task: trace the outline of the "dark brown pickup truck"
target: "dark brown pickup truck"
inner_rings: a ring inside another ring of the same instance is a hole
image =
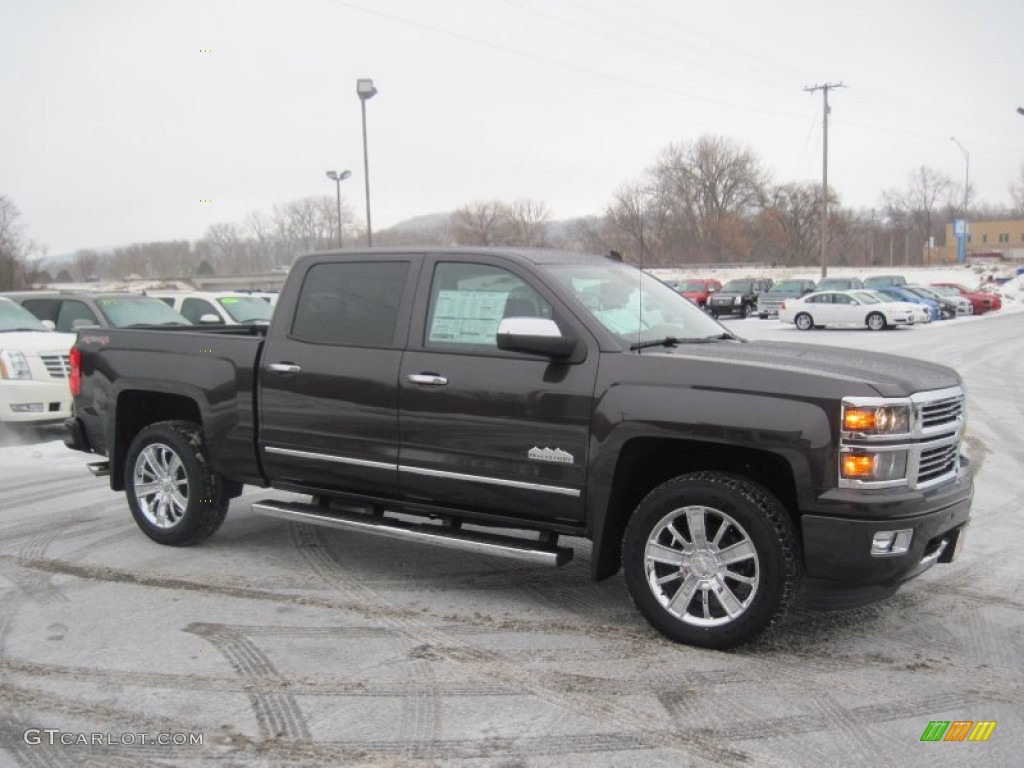
[[[742,341],[667,286],[638,270],[601,256],[505,249],[379,249],[311,254],[292,267],[269,328],[81,330],[71,356],[74,415],[67,423],[69,447],[105,456],[91,467],[125,492],[135,521],[150,538],[172,546],[198,542],[216,531],[244,483],[311,495],[310,504],[268,499],[253,504],[253,511],[287,519],[563,564],[574,552],[559,537],[581,537],[592,541],[592,577],[602,580],[622,569],[634,603],[653,626],[674,640],[714,648],[728,648],[758,637],[798,598],[820,607],[852,606],[885,596],[929,566],[953,560],[963,541],[972,495],[971,469],[960,452],[965,413],[961,378],[950,368],[903,358],[808,345]]]

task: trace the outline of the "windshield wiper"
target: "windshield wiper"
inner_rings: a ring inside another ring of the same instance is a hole
[[[680,339],[672,336],[667,336],[660,339],[634,343],[630,346],[630,350],[635,350],[659,346],[672,347],[684,342]]]
[[[681,338],[672,336],[668,336],[658,339],[635,343],[630,346],[630,350],[636,350],[661,346],[668,347],[674,347],[683,344],[700,344],[723,340],[735,340],[737,338],[725,332],[707,337],[701,337]]]

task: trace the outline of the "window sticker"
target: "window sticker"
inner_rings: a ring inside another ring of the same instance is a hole
[[[503,316],[509,292],[441,290],[438,295],[428,340],[432,343],[455,343],[494,346],[499,323]]]

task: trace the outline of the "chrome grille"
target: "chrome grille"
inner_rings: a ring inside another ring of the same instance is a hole
[[[963,419],[964,399],[961,395],[923,404],[919,407],[921,422],[925,429],[932,429],[946,425],[954,426]]]
[[[959,459],[959,443],[955,442],[950,444],[922,450],[920,456],[916,483],[917,487],[926,486],[935,481],[953,474],[957,471]]]
[[[69,354],[41,354],[40,357],[46,368],[51,378],[67,378],[70,370]]]

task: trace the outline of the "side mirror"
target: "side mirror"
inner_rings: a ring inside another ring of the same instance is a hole
[[[94,320],[90,320],[85,318],[80,318],[72,321],[70,329],[72,333],[84,328],[92,328],[99,327],[98,323]]]
[[[41,321],[44,326],[50,331],[56,331],[56,323],[49,319],[45,319]]]
[[[212,313],[204,314],[199,318],[200,324],[208,325],[217,324],[223,324],[223,320],[217,315]]]
[[[499,349],[541,355],[556,359],[569,357],[576,348],[576,340],[562,335],[557,323],[551,319],[535,317],[511,317],[500,320],[497,336],[497,345]]]

